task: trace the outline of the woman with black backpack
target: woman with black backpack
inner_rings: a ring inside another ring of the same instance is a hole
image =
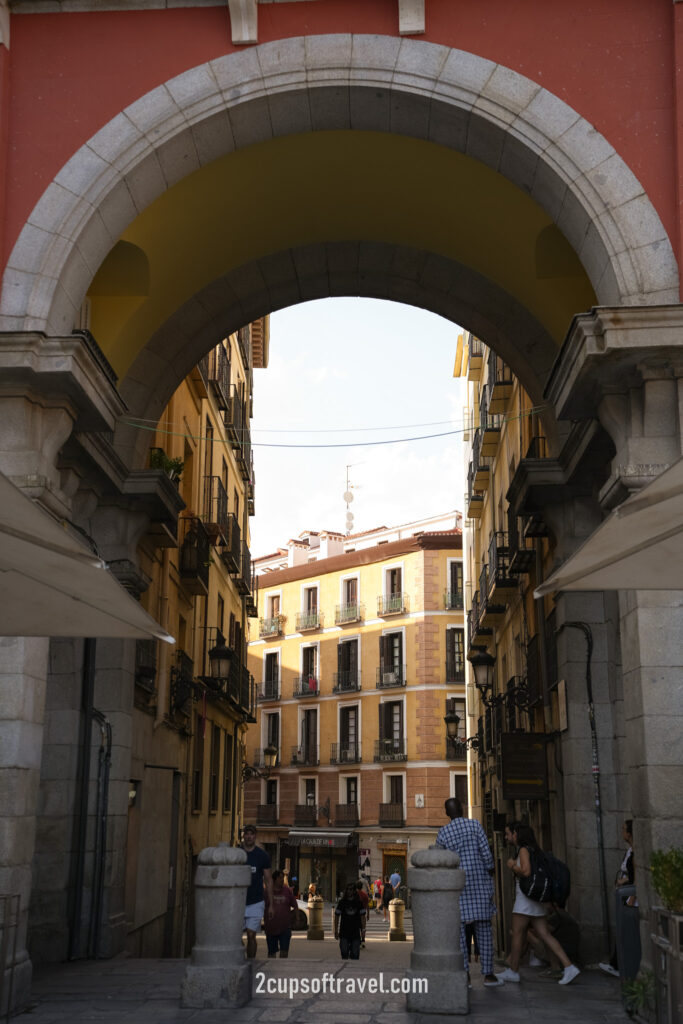
[[[533,873],[533,865],[539,861],[543,852],[537,842],[532,827],[513,821],[507,830],[511,840],[518,849],[517,857],[507,859],[507,866],[515,876],[516,897],[512,913],[512,941],[508,967],[496,976],[501,982],[518,983],[521,979],[518,971],[520,959],[525,943],[528,928],[532,924],[535,933],[557,957],[564,968],[562,978],[557,982],[561,985],[569,984],[581,971],[570,961],[562,947],[549,930],[546,920],[546,909],[543,903],[529,897],[522,889],[529,887],[523,882],[520,887],[520,879],[531,880]]]

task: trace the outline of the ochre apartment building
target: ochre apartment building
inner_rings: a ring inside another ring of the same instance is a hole
[[[251,621],[248,666],[257,683],[258,719],[247,731],[248,757],[259,773],[245,787],[245,819],[259,824],[259,841],[304,889],[312,880],[327,901],[362,874],[374,878],[397,869],[405,883],[409,854],[431,844],[444,821],[443,800],[455,792],[467,801],[466,746],[458,739],[447,741],[444,719],[448,700],[453,701],[465,733],[465,683],[461,517],[454,514],[349,537],[330,532],[305,532],[273,555],[255,560],[259,573],[258,618]],[[268,754],[277,758],[272,772],[266,768]]]

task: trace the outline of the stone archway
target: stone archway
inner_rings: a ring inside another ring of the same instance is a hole
[[[548,213],[579,256],[601,305],[653,304],[678,300],[677,266],[670,243],[647,194],[610,144],[573,109],[529,79],[475,55],[429,43],[389,37],[339,35],[288,39],[256,47],[194,68],[139,99],[98,132],[65,165],[39,201],[19,237],[6,268],[0,302],[0,327],[7,331],[37,330],[53,336],[70,332],[93,275],[122,231],[141,211],[188,172],[244,146],[286,134],[342,129],[405,134],[454,149],[494,169],[523,190]]]

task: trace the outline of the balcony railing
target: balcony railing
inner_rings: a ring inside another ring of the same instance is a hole
[[[362,617],[362,608],[361,604],[357,602],[343,604],[337,605],[335,609],[335,624],[337,625],[360,621]]]
[[[255,515],[255,473],[253,459],[253,451],[251,454],[249,478],[247,488],[247,492],[248,514],[251,516]]]
[[[455,655],[447,653],[446,662],[446,682],[451,683],[465,683],[465,668],[464,661]]]
[[[245,420],[241,434],[241,442],[236,451],[236,456],[238,465],[243,480],[247,485],[250,479],[252,459],[252,452],[248,420]]]
[[[313,766],[319,764],[318,753],[318,749],[317,744],[310,744],[297,747],[292,747],[291,764],[297,765]]]
[[[488,364],[487,382],[490,390],[489,399],[489,409],[491,413],[501,414],[505,413],[513,390],[513,374],[502,359],[491,350],[489,355]]]
[[[483,362],[483,345],[481,341],[469,334],[468,347],[469,351],[468,364],[468,381],[480,381]]]
[[[377,615],[384,616],[402,614],[407,611],[408,604],[406,595],[402,593],[393,593],[391,594],[379,596],[377,600]]]
[[[258,824],[265,825],[276,825],[278,821],[278,804],[259,804],[257,808],[256,820]]]
[[[237,335],[237,339],[244,370],[248,372],[251,362],[251,329],[249,325],[238,330]]]
[[[384,738],[375,741],[374,762],[394,761],[407,761],[406,738]]]
[[[297,804],[294,810],[294,825],[300,827],[317,827],[317,820],[318,814],[317,805]]]
[[[246,597],[246,612],[248,617],[255,618],[258,613],[258,578],[252,565],[251,586],[251,592]]]
[[[219,344],[216,348],[212,349],[202,362],[207,382],[214,393],[219,409],[225,409],[229,400],[230,388],[230,363],[223,345]]]
[[[446,590],[444,593],[444,606],[446,610],[462,610],[464,606],[463,593],[461,589],[456,590]]]
[[[293,685],[293,696],[298,698],[315,696],[319,696],[319,679],[313,675],[304,675],[295,677]]]
[[[520,529],[520,518],[509,508],[508,514],[509,573],[513,576],[529,573],[534,565],[536,554],[533,539],[524,535],[524,531]]]
[[[282,634],[284,626],[284,615],[277,614],[273,616],[261,618],[259,624],[259,637],[274,637]]]
[[[280,681],[278,677],[273,679],[268,679],[262,682],[259,691],[258,697],[260,701],[273,700],[278,700],[280,693]]]
[[[234,449],[236,449],[241,446],[243,433],[246,421],[246,415],[245,404],[241,397],[240,392],[233,384],[230,389],[230,395],[224,415],[224,423],[229,441]]]
[[[332,743],[330,749],[330,764],[347,763],[357,763],[361,761],[361,752],[359,744],[345,743]]]
[[[221,557],[226,567],[231,574],[239,573],[241,569],[241,533],[239,524],[236,517],[233,513],[229,513],[227,517],[226,531],[223,536],[224,538],[224,545],[221,551]]]
[[[333,674],[333,692],[336,693],[360,691],[361,687],[361,680],[360,671],[356,670],[349,670]]]
[[[238,593],[244,596],[248,596],[251,589],[251,557],[249,548],[244,540],[242,540],[242,549],[241,570],[236,574],[234,582]]]
[[[381,803],[379,806],[379,823],[380,827],[394,828],[395,827],[403,827],[405,823],[404,813],[402,804],[394,803]]]
[[[357,804],[336,804],[334,812],[334,824],[341,827],[354,828],[359,825],[359,809]]]
[[[184,589],[195,595],[208,595],[210,555],[210,549],[209,538],[200,519],[196,517],[186,517],[181,519],[183,534],[179,554],[179,573]]]
[[[446,742],[446,759],[452,761],[465,762],[467,759],[467,745],[465,741],[457,738],[453,739],[447,737]]]
[[[513,576],[509,568],[510,560],[510,552],[507,533],[503,531],[496,531],[491,534],[489,546],[489,570],[488,585],[489,599],[498,603],[505,603],[511,599],[517,590],[517,581]]]
[[[402,687],[406,685],[406,674],[404,666],[399,666],[389,667],[381,666],[377,669],[376,682],[376,688],[379,689],[395,687]]]
[[[189,715],[191,707],[191,700],[194,688],[194,662],[183,650],[176,649],[175,656],[175,663],[170,670],[170,707],[172,713],[177,712],[182,714]]]
[[[322,615],[318,610],[306,612],[297,613],[296,618],[296,630],[300,632],[311,631],[316,630],[322,627],[323,619]]]
[[[204,480],[204,497],[203,501],[204,513],[204,525],[212,543],[216,545],[226,545],[228,536],[228,501],[227,494],[221,480],[218,476],[206,476]]]

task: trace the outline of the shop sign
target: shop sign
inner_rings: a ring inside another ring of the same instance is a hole
[[[545,734],[523,733],[503,733],[501,737],[501,756],[502,796],[506,800],[546,799],[548,794]]]

